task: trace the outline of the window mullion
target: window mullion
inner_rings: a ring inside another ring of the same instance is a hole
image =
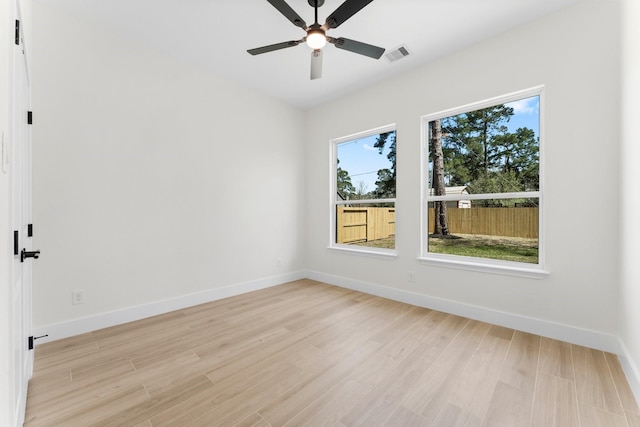
[[[365,199],[343,200],[336,200],[335,204],[339,206],[343,205],[366,204],[374,204],[391,203],[395,203],[396,199],[394,198],[389,198],[387,199]]]
[[[429,201],[447,201],[470,200],[502,199],[527,198],[540,198],[540,191],[533,191],[531,192],[498,193],[470,194],[461,194],[451,195],[433,196],[427,195],[426,200]]]

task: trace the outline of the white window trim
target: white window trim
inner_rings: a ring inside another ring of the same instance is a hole
[[[341,201],[337,200],[337,148],[339,144],[357,139],[363,138],[387,132],[396,131],[397,138],[397,131],[396,124],[392,123],[387,125],[334,139],[330,141],[330,192],[329,215],[330,220],[329,225],[329,242],[328,249],[350,254],[381,257],[386,258],[397,258],[397,235],[396,238],[396,244],[394,249],[377,248],[364,246],[358,246],[336,243],[336,207],[345,204],[359,204],[393,202],[395,208],[396,204],[396,198],[357,200],[353,200]]]
[[[420,240],[421,244],[421,254],[417,259],[422,263],[444,267],[468,270],[479,272],[501,274],[532,278],[543,278],[551,274],[545,267],[544,210],[543,192],[544,180],[544,116],[544,84],[527,89],[427,115],[421,117],[421,138],[422,142],[421,167],[421,191],[422,195]],[[428,142],[428,126],[431,121],[501,104],[539,95],[539,190],[534,192],[503,193],[493,194],[465,194],[463,199],[470,200],[516,198],[538,198],[539,204],[538,264],[533,264],[444,254],[428,253],[428,232],[429,228],[428,203],[434,201],[459,200],[461,196],[456,195],[444,196],[429,196],[428,180],[429,173],[428,166],[429,147]]]

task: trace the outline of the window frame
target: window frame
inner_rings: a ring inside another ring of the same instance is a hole
[[[544,84],[530,88],[422,116],[421,121],[421,190],[422,198],[421,203],[420,252],[419,261],[426,264],[459,269],[536,278],[543,278],[549,274],[545,267],[544,220],[544,144],[545,125],[544,120]],[[504,104],[535,96],[539,96],[539,186],[538,191],[506,193],[493,193],[435,196],[430,195],[429,164],[430,151],[429,140],[429,122],[501,104]],[[534,264],[485,258],[434,253],[429,253],[428,236],[430,219],[429,214],[429,203],[438,201],[503,199],[512,198],[537,198],[539,206],[538,215],[538,263]]]
[[[384,133],[394,131],[396,134],[396,145],[397,143],[397,127],[395,123],[386,125],[364,131],[333,139],[330,142],[330,181],[329,242],[328,249],[360,255],[365,255],[376,256],[386,258],[393,258],[397,257],[397,232],[396,235],[396,243],[393,249],[371,247],[337,243],[337,234],[336,230],[337,224],[336,214],[338,206],[342,205],[353,204],[392,203],[396,210],[396,198],[350,200],[338,200],[337,172],[338,146],[343,143]],[[396,183],[396,196],[397,198],[397,181]],[[396,162],[396,173],[397,171],[397,160]]]

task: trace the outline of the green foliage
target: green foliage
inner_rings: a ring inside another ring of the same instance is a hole
[[[498,105],[442,119],[443,145],[443,154],[445,146],[458,168],[463,167],[467,178],[472,181],[487,173],[491,168],[492,164],[491,160],[493,140],[497,135],[505,134],[508,130],[505,124],[513,114],[513,109],[502,105]],[[462,182],[460,176],[451,175],[451,179],[457,181],[451,185],[464,185],[470,181]],[[445,157],[445,169],[449,172],[454,172],[449,170],[447,160]]]
[[[510,133],[506,125],[514,114],[513,108],[502,104],[442,119],[442,144],[445,167],[445,174],[448,186],[467,185],[473,193],[485,193],[535,191],[539,189],[539,141],[532,129],[520,128]]]
[[[376,189],[373,190],[372,194],[374,198],[396,198],[396,131],[390,131],[379,135],[375,142],[374,147],[378,148],[380,155],[384,150],[385,146],[389,141],[389,151],[387,157],[391,163],[391,168],[380,169],[377,173],[378,177],[376,184]]]
[[[521,182],[513,171],[501,171],[497,172],[490,172],[483,176],[481,176],[467,186],[471,194],[494,193],[516,192],[521,191]],[[503,203],[514,203],[510,198],[506,200],[475,200],[472,202],[474,206],[482,206],[486,207],[495,206],[507,206]]]
[[[344,170],[338,166],[337,169],[337,191],[346,199],[351,199],[355,192],[355,188],[351,182],[351,178],[348,171]],[[339,165],[339,158],[337,162]]]
[[[518,128],[515,133],[506,133],[496,136],[493,141],[493,149],[491,155],[491,161],[499,166],[503,172],[511,173],[520,182],[519,191],[535,191],[539,189],[539,176],[538,172],[539,164],[539,149],[538,138],[536,138],[533,130],[528,128]]]
[[[378,148],[379,154],[383,154],[386,144],[389,143],[389,151],[387,157],[391,163],[391,167],[378,170],[377,175],[376,188],[371,191],[367,191],[366,185],[362,181],[358,183],[357,188],[352,182],[349,172],[339,167],[340,159],[337,160],[337,190],[340,195],[346,199],[353,200],[373,199],[382,198],[395,198],[396,190],[396,131],[390,131],[378,135],[373,147]]]

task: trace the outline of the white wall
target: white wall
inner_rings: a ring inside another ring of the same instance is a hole
[[[622,115],[621,188],[624,199],[623,209],[620,210],[621,234],[621,282],[620,305],[620,335],[625,351],[623,362],[627,364],[628,371],[632,371],[636,379],[632,384],[636,397],[640,401],[640,271],[637,264],[640,259],[640,225],[638,221],[640,209],[640,169],[638,165],[640,157],[640,56],[637,52],[640,47],[640,4],[635,0],[626,0],[624,4],[622,30],[623,49],[622,88]]]
[[[33,7],[34,208],[34,245],[43,252],[34,269],[34,326],[38,332],[52,333],[52,326],[89,318],[195,294],[216,296],[215,290],[248,283],[258,286],[285,279],[303,268],[303,114],[297,110],[172,59],[60,12],[43,2],[36,2]],[[71,305],[72,290],[85,290],[86,304]]]
[[[618,35],[619,16],[617,3],[595,1],[569,8],[424,66],[417,70],[308,112],[307,141],[307,194],[315,196],[307,198],[307,263],[314,276],[392,296],[402,295],[418,302],[438,302],[438,306],[453,308],[464,314],[494,319],[521,319],[525,325],[528,319],[559,330],[572,331],[565,339],[610,348],[617,334],[619,232],[616,215],[620,202],[618,191],[619,44]],[[544,171],[544,206],[546,265],[551,274],[540,280],[458,270],[422,264],[416,260],[420,250],[420,116],[534,86],[545,84],[546,118],[543,165]],[[397,123],[397,166],[396,242],[398,257],[391,260],[329,251],[329,143],[331,139],[384,125]],[[408,270],[415,272],[416,281],[411,283],[406,280]],[[586,338],[575,335],[586,331]],[[492,317],[486,313],[506,314]]]

